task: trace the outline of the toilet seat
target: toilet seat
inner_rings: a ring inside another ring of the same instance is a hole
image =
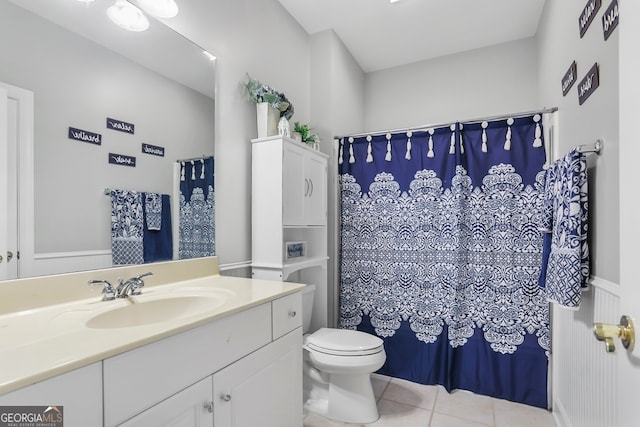
[[[344,356],[362,356],[374,354],[383,351],[383,342],[380,338],[370,334],[358,331],[342,329],[321,328],[316,332],[306,337],[305,341],[305,345],[308,349],[331,355]]]

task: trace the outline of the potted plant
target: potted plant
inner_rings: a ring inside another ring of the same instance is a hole
[[[319,139],[317,135],[313,130],[308,124],[302,124],[296,121],[294,124],[294,136],[297,132],[300,136],[300,141],[307,144],[311,145],[317,149],[317,144],[319,143]]]
[[[253,78],[247,74],[247,78],[244,84],[248,95],[251,100],[256,103],[257,113],[258,137],[260,138],[277,134],[278,123],[281,117],[284,117],[287,121],[293,116],[294,108],[285,95]]]

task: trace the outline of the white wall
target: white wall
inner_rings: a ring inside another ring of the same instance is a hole
[[[328,243],[329,253],[327,289],[317,290],[317,295],[327,295],[326,308],[330,326],[337,325],[338,289],[338,267],[337,263],[338,249],[337,231],[339,215],[337,181],[337,160],[334,155],[336,146],[333,137],[337,135],[360,132],[364,130],[364,106],[365,74],[332,29],[312,35],[311,40],[311,126],[318,132],[321,142],[321,150],[331,156],[328,163],[329,188],[328,213]]]
[[[255,107],[246,96],[242,83],[246,73],[286,94],[295,107],[294,121],[310,122],[309,92],[310,88],[310,76],[309,37],[276,0],[191,0],[180,4],[180,15],[166,23],[217,56],[216,77],[216,226],[217,250],[221,265],[251,260],[251,159],[250,140],[257,136]]]
[[[602,32],[601,15],[610,2],[605,1],[595,20],[583,38],[579,37],[577,18],[585,5],[582,0],[559,1],[546,3],[538,32],[540,104],[559,106],[560,136],[557,146],[561,155],[577,145],[591,143],[601,137],[605,142],[605,150],[600,157],[590,156],[590,200],[589,204],[591,243],[592,273],[597,276],[618,283],[619,255],[618,244],[619,227],[617,207],[619,199],[618,186],[618,37],[617,30],[605,43]],[[577,82],[565,98],[561,95],[561,79],[573,60],[577,61],[578,79],[582,78],[596,61],[600,66],[600,87],[581,107],[577,101]]]
[[[553,410],[560,426],[595,427],[605,425],[617,425],[617,363],[612,355],[604,353],[603,344],[595,341],[591,329],[594,322],[617,323],[620,314],[618,306],[619,258],[619,237],[618,122],[618,34],[617,30],[605,43],[603,36],[601,18],[610,1],[603,1],[602,7],[584,37],[579,37],[578,18],[586,3],[582,0],[546,1],[538,32],[540,104],[559,106],[559,139],[556,143],[556,155],[563,155],[576,145],[593,143],[598,138],[605,139],[605,147],[601,156],[589,155],[589,182],[590,246],[594,289],[584,293],[580,309],[576,312],[553,308]],[[600,63],[600,87],[581,107],[577,101],[577,82],[566,97],[562,96],[561,79],[574,59],[577,63],[578,83],[595,62]]]
[[[535,38],[521,40],[452,55],[367,74],[366,83],[365,125],[367,131],[372,131],[435,124],[536,109],[542,106],[538,103],[537,52]]]
[[[117,54],[11,4],[3,1],[0,5],[0,53],[0,81],[33,91],[35,96],[35,248],[37,253],[106,250],[110,249],[110,199],[102,193],[102,188],[116,188],[172,194],[173,180],[173,163],[176,159],[214,153],[214,104],[210,98],[159,75]],[[69,126],[101,134],[103,144],[97,145],[67,139]],[[135,124],[135,135],[105,129],[107,116]],[[136,167],[110,165],[107,158],[110,152],[136,157]],[[141,153],[141,142],[166,148],[164,158]]]

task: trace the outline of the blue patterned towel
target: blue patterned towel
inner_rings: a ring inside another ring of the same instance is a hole
[[[114,265],[131,264],[143,264],[143,207],[141,193],[131,191],[119,190],[112,190],[111,196],[112,208],[112,262]]]
[[[543,261],[540,285],[546,288],[547,299],[569,308],[578,308],[581,300],[581,291],[588,286],[590,270],[587,238],[588,224],[588,191],[586,155],[574,149],[563,158],[558,160],[546,171],[542,221],[540,230],[552,236],[544,239],[547,245],[543,250]]]
[[[145,208],[146,226],[148,230],[161,230],[162,220],[162,195],[155,193],[143,193],[145,196]]]

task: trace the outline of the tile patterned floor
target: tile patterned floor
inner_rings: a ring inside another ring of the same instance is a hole
[[[442,386],[426,386],[399,379],[373,374],[372,381],[380,415],[379,420],[365,426],[387,427],[556,427],[552,415],[545,410],[507,401],[474,394],[467,391],[455,391],[449,395]],[[343,426],[356,427],[360,425],[337,422],[312,413],[305,413],[304,427],[339,427]]]

